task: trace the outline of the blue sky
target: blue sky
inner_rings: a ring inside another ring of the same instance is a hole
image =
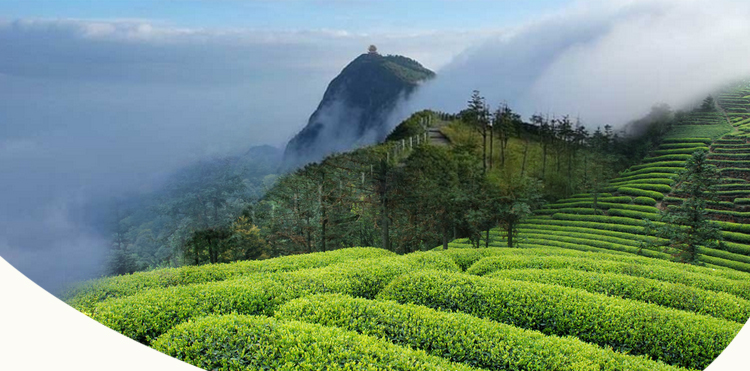
[[[498,28],[565,7],[570,1],[541,0],[531,1],[484,0],[419,0],[413,1],[391,0],[177,0],[4,0],[0,2],[0,15],[5,18],[55,18],[110,19],[134,18],[165,22],[173,25],[189,27],[230,27],[276,29],[317,29],[324,28],[343,29],[356,32],[366,32],[389,29],[449,29]]]

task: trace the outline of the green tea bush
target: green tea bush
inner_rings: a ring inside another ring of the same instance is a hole
[[[161,269],[147,272],[139,272],[129,275],[118,276],[99,279],[86,282],[72,289],[64,295],[68,304],[81,311],[90,312],[97,302],[110,298],[128,296],[150,288],[159,288],[209,282],[221,281],[254,273],[290,271],[309,268],[322,267],[341,262],[362,259],[394,256],[395,254],[387,250],[370,247],[358,247],[301,255],[295,255],[259,261],[244,261],[232,263]]]
[[[720,184],[716,186],[718,191],[719,190],[744,190],[750,192],[750,183],[726,183],[724,184]]]
[[[448,311],[458,311],[520,327],[562,336],[574,336],[584,341],[604,346],[610,346],[617,351],[646,355],[667,363],[679,366],[700,369],[704,368],[720,354],[743,326],[737,323],[669,308],[591,293],[581,290],[531,282],[473,277],[467,274],[432,271],[421,271],[402,276],[394,280],[378,295],[379,299],[416,304]]]
[[[280,321],[276,319],[255,316],[227,315],[205,317],[193,322],[182,324],[160,337],[153,345],[156,350],[206,370],[303,370],[307,371],[336,370],[473,370],[468,366],[448,362],[441,358],[427,355],[423,352],[402,347],[368,336],[337,328],[293,321]]]
[[[733,202],[736,205],[750,205],[750,198],[735,198]]]
[[[671,168],[682,168],[686,162],[683,160],[681,161],[663,161],[647,163],[640,165],[635,165],[630,168],[635,171],[640,170],[651,168],[660,168],[664,167]]]
[[[653,154],[657,156],[661,155],[684,154],[688,154],[690,155],[696,151],[703,150],[708,151],[710,147],[704,146],[698,146],[694,147],[687,147],[667,149],[662,149],[653,151]]]
[[[543,221],[536,219],[531,219],[526,222],[531,223],[550,225],[565,226],[580,227],[605,230],[606,231],[612,231],[629,233],[634,234],[644,234],[644,227],[635,225],[629,225],[606,222],[606,220],[601,222],[597,221],[590,221],[570,219],[579,216],[568,214],[561,214],[557,216],[559,220],[552,219]],[[609,217],[604,217],[608,219]]]
[[[691,143],[687,142],[689,143],[667,143],[661,144],[659,148],[660,150],[673,149],[691,148],[704,147],[708,145],[710,145],[710,143]]]
[[[724,231],[728,231],[742,233],[750,234],[750,224],[735,223],[718,221],[713,221],[711,222]]]
[[[652,198],[656,200],[660,200],[664,197],[663,193],[655,191],[645,190],[636,188],[626,187],[617,187],[617,192],[631,196],[644,197],[648,197]]]
[[[525,243],[530,243],[543,246],[552,246],[569,249],[583,251],[607,252],[614,251],[625,252],[633,254],[639,254],[653,258],[664,259],[668,259],[672,256],[655,250],[647,249],[640,249],[636,247],[595,240],[571,239],[564,239],[570,242],[563,241],[560,237],[555,238],[548,236],[537,236],[538,238],[524,236],[521,243],[521,247],[525,247]]]
[[[596,210],[592,208],[551,208],[549,209],[542,209],[536,210],[537,214],[553,214],[558,212],[574,214],[589,215],[598,215],[602,213],[602,209]]]
[[[452,361],[493,370],[581,370],[585,369],[608,370],[669,370],[675,368],[640,357],[629,356],[589,344],[573,338],[562,338],[555,336],[546,336],[539,332],[527,330],[461,313],[447,313],[421,306],[384,301],[367,300],[329,294],[304,297],[291,301],[279,308],[276,314],[277,318],[296,320],[341,328],[377,337],[402,345],[424,350],[428,353]]]
[[[528,228],[522,226],[518,229],[521,236],[525,237],[537,235],[542,236],[546,235],[547,237],[554,238],[557,236],[565,236],[584,239],[603,241],[610,242],[622,245],[639,246],[639,240],[632,238],[625,238],[610,236],[600,233],[588,233],[570,229],[561,230],[557,230],[545,228]],[[634,237],[634,235],[628,235]]]
[[[635,226],[644,226],[644,222],[642,220],[630,218],[622,217],[611,216],[589,215],[578,215],[570,214],[558,213],[553,215],[553,219],[558,219],[579,221],[594,222],[616,224],[628,225]],[[663,225],[659,223],[655,223],[658,225]]]
[[[750,245],[732,242],[726,241],[724,241],[724,244],[727,251],[732,252],[738,254],[747,255],[745,256],[750,255]]]
[[[667,155],[662,155],[654,157],[648,157],[643,159],[642,163],[653,163],[663,161],[684,161],[691,157],[691,154],[665,154]]]
[[[667,138],[662,141],[666,144],[679,143],[683,143],[699,144],[710,145],[712,142],[711,138],[707,138],[705,137],[701,138],[693,137],[688,137],[684,138]],[[718,143],[722,140],[717,140]]]
[[[655,184],[668,185],[672,185],[675,181],[670,178],[645,178],[641,179],[636,179],[624,181],[611,182],[610,185],[616,185],[637,184],[650,184],[657,185]]]
[[[662,193],[667,193],[671,192],[671,186],[664,184],[658,184],[638,183],[628,183],[624,186],[631,188],[636,188],[638,189],[656,191]]]
[[[677,177],[675,174],[670,172],[666,173],[660,173],[656,172],[656,173],[641,174],[637,175],[623,176],[612,180],[613,183],[616,182],[636,180],[643,179],[657,179],[655,178],[664,179],[669,179],[673,180]]]
[[[750,301],[729,294],[704,290],[680,284],[676,284],[647,278],[629,276],[620,274],[591,272],[568,269],[513,269],[496,271],[486,277],[492,278],[501,278],[552,284],[581,289],[591,292],[640,301],[711,316],[741,323],[745,323],[750,317]]]
[[[530,256],[520,257],[505,256],[501,257],[489,257],[479,260],[465,272],[476,275],[486,275],[502,269],[518,269],[522,268],[555,269],[566,268],[591,272],[624,274],[631,276],[649,278],[673,283],[677,283],[706,290],[726,293],[750,300],[750,281],[745,281],[718,276],[719,271],[711,272],[710,268],[691,266],[683,264],[672,263],[673,266],[654,264],[635,263],[631,261],[618,262],[590,257],[580,258],[561,256],[552,256],[543,258]],[[747,273],[738,272],[734,277],[747,277]]]
[[[608,214],[614,216],[621,216],[630,218],[641,219],[645,219],[655,221],[659,220],[660,218],[659,214],[653,213],[648,213],[637,211],[632,210],[616,209],[608,209]]]
[[[639,241],[656,242],[661,240],[661,239],[654,237],[636,234],[591,228],[568,226],[548,225],[532,224],[524,223],[520,225],[520,230],[538,230],[552,234],[561,233],[579,233],[602,237],[614,237],[621,241],[629,241],[634,245],[638,245]]]
[[[288,300],[308,294],[334,292],[369,298],[374,297],[392,278],[407,272],[426,268],[459,271],[458,266],[448,257],[431,252],[387,258],[358,260],[356,264],[348,262],[328,267],[250,276],[225,281],[147,290],[131,296],[107,300],[98,304],[91,315],[93,319],[137,341],[147,344],[172,327],[187,320],[211,314],[270,314],[276,306]]]
[[[671,173],[675,174],[685,168],[681,167],[670,167],[657,166],[653,167],[649,167],[624,173],[622,175],[626,177],[631,177],[636,175],[649,174],[656,174]]]
[[[750,160],[750,153],[713,153],[710,155],[710,159],[721,160]]]
[[[657,202],[654,198],[648,197],[639,196],[634,198],[633,201],[635,204],[642,205],[652,206],[657,204]]]

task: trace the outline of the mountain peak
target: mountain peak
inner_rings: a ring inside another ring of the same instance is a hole
[[[347,65],[338,76],[331,81],[317,109],[311,116],[307,125],[287,145],[284,155],[284,168],[292,168],[320,160],[331,153],[348,150],[358,146],[369,144],[383,140],[391,129],[388,119],[400,99],[408,98],[419,85],[423,81],[433,78],[435,74],[413,59],[397,55],[380,55],[374,45],[369,48],[367,53],[360,55]]]

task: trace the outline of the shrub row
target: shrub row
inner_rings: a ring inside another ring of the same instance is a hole
[[[604,273],[615,273],[654,279],[673,283],[677,283],[706,290],[728,293],[746,299],[750,299],[750,281],[746,281],[713,275],[719,270],[713,272],[708,268],[696,269],[683,264],[671,263],[675,266],[669,266],[660,264],[636,263],[632,261],[617,262],[593,257],[580,258],[563,256],[552,256],[543,258],[528,256],[515,257],[511,256],[495,257],[490,256],[479,260],[466,271],[468,274],[485,275],[503,269],[535,268],[542,269],[555,269],[566,268],[585,271]],[[747,276],[747,273],[737,272],[736,277]]]
[[[689,143],[664,143],[659,146],[659,150],[666,149],[674,149],[703,147],[708,145],[711,143],[691,143],[687,142]]]
[[[689,138],[665,138],[662,142],[666,144],[675,143],[686,143],[701,144],[710,145],[712,142],[711,138],[702,137],[702,138],[691,137]]]
[[[750,170],[749,168],[731,167],[723,167],[725,168],[720,168],[719,171],[720,173],[739,174],[750,174]]]
[[[632,166],[630,169],[635,171],[650,168],[664,168],[662,167],[671,168],[682,168],[686,162],[683,160],[681,161],[662,161],[647,163],[645,164]]]
[[[745,212],[733,211],[723,210],[707,209],[708,213],[712,215],[725,215],[738,218],[750,218],[750,212]]]
[[[193,322],[180,325],[158,339],[153,345],[156,350],[206,370],[354,370],[473,370],[469,366],[452,363],[441,358],[427,355],[426,353],[395,345],[382,340],[338,328],[294,321],[281,321],[276,319],[256,316],[227,315],[206,317]]]
[[[308,268],[322,267],[341,262],[362,259],[392,256],[396,254],[387,250],[370,247],[359,247],[309,254],[288,256],[260,261],[246,261],[224,264],[218,264],[162,269],[94,280],[83,283],[65,294],[66,302],[78,310],[89,312],[97,302],[107,299],[132,295],[138,292],[151,288],[178,286],[199,283],[221,281],[253,273],[290,271]]]
[[[657,150],[653,151],[653,154],[658,156],[659,155],[684,154],[692,155],[696,151],[704,150],[707,151],[710,149],[706,146],[698,146],[696,147],[689,147],[679,148],[665,149]]]
[[[538,241],[550,240],[551,244],[563,242],[563,243],[570,244],[586,245],[600,248],[610,250],[631,252],[635,252],[638,248],[632,248],[632,244],[628,243],[621,243],[618,241],[610,241],[607,237],[601,238],[597,236],[588,236],[567,236],[560,234],[550,235],[552,234],[538,233],[533,233],[538,231],[527,232],[519,236],[523,239]]]
[[[653,207],[653,205],[657,205],[657,201],[653,198],[649,197],[638,196],[640,197],[635,197],[633,200],[634,203],[640,205],[645,205]]]
[[[562,230],[529,228],[521,227],[518,232],[524,237],[535,235],[545,235],[551,238],[555,238],[559,236],[564,236],[583,239],[594,240],[609,242],[621,245],[635,246],[639,246],[639,239],[633,238],[624,238],[606,235],[599,233],[588,233],[581,231],[573,231],[568,229]],[[632,237],[646,237],[644,236],[626,235]]]
[[[734,160],[718,160],[708,159],[707,163],[726,168],[733,168],[746,169],[750,168],[750,161]]]
[[[733,202],[736,205],[750,205],[750,198],[735,198]]]
[[[308,294],[316,293],[335,292],[371,298],[395,276],[417,269],[430,268],[460,271],[457,265],[448,257],[430,252],[388,258],[359,260],[356,265],[348,262],[328,267],[250,276],[224,281],[147,290],[135,295],[108,300],[98,304],[91,316],[99,322],[137,341],[147,344],[172,327],[190,319],[212,314],[271,314],[274,308],[285,301]]]
[[[691,154],[667,154],[669,155],[664,155],[652,157],[647,157],[642,160],[643,163],[653,163],[665,161],[684,161],[691,157]]]
[[[611,182],[610,185],[638,184],[671,185],[676,181],[670,178],[645,178],[643,179],[636,179],[624,181]]]
[[[721,231],[721,233],[724,239],[733,242],[746,244],[750,244],[750,236],[749,234],[733,232],[729,231]]]
[[[535,238],[531,237],[523,237],[521,241],[522,247],[524,243],[530,243],[545,246],[552,246],[575,250],[593,252],[598,252],[602,251],[609,252],[613,251],[624,252],[632,254],[639,254],[650,257],[660,259],[671,259],[670,255],[654,250],[647,248],[641,249],[632,246],[616,244],[602,241],[593,240],[571,239],[566,240],[570,242],[564,242],[562,237],[553,238],[545,235],[544,236]]]
[[[621,216],[630,218],[641,219],[647,219],[653,221],[658,221],[660,218],[659,214],[655,213],[649,213],[631,210],[617,209],[609,209],[607,214],[614,216]]]
[[[750,264],[750,256],[735,253],[725,250],[706,248],[701,248],[699,251],[700,253],[708,256],[715,257],[723,259],[730,261],[739,262],[745,264]],[[744,267],[743,271],[747,272],[747,267]]]
[[[728,241],[724,241],[724,244],[727,251],[732,252],[738,254],[746,255],[750,255],[750,245],[742,244]]]
[[[424,350],[430,354],[442,357],[452,361],[493,370],[578,370],[585,369],[608,370],[666,370],[675,368],[640,357],[628,356],[571,338],[562,338],[555,336],[546,336],[537,331],[527,330],[462,313],[447,313],[421,306],[384,301],[376,301],[352,298],[339,295],[319,295],[294,300],[281,307],[275,315],[280,318],[309,322],[329,326],[334,326],[388,340],[394,343]]]
[[[741,144],[745,144],[745,142],[743,140],[739,139],[725,139],[721,138],[723,139],[717,139],[715,142],[715,143],[720,144],[731,144],[736,145]]]
[[[611,347],[617,351],[646,355],[673,365],[701,369],[707,366],[719,355],[741,328],[740,324],[715,318],[638,302],[591,293],[581,290],[530,282],[473,277],[465,274],[430,271],[421,271],[402,276],[394,280],[379,294],[377,298],[426,306],[451,311],[458,311],[520,327],[563,336],[575,336],[584,341]]]
[[[631,196],[637,196],[648,197],[652,198],[656,200],[661,200],[664,196],[661,192],[646,190],[642,189],[627,187],[619,187],[616,192]]]
[[[726,259],[718,257],[707,255],[700,256],[700,260],[706,263],[725,268],[730,268],[737,271],[746,272],[750,273],[750,264],[745,263],[733,260]]]
[[[592,194],[590,193],[581,193],[579,194],[575,194],[570,197],[571,199],[578,198],[588,198],[592,197]],[[599,197],[611,197],[612,195],[608,193],[599,193]]]
[[[671,192],[671,187],[666,184],[657,184],[643,183],[639,182],[637,183],[628,183],[624,185],[625,187],[645,190],[656,191],[662,193],[667,193]]]
[[[671,283],[647,278],[637,277],[613,273],[604,273],[590,272],[568,269],[513,269],[511,270],[501,270],[487,276],[491,278],[502,278],[559,285],[622,298],[636,300],[737,322],[744,323],[750,318],[750,301],[739,298],[733,295],[704,290],[680,284]]]
[[[713,148],[713,152],[716,154],[731,153],[746,153],[746,154],[750,153],[750,147],[744,146],[740,147],[717,147]]]
[[[571,214],[561,214],[557,216],[561,219],[551,219],[547,220],[537,219],[530,219],[525,222],[529,224],[549,225],[568,226],[589,228],[629,233],[634,234],[643,234],[645,229],[641,226],[620,224],[604,222],[569,219]]]
[[[738,153],[734,152],[736,153],[715,153],[711,154],[709,158],[713,160],[750,160],[750,153]]]
[[[641,179],[653,179],[657,178],[664,179],[670,179],[674,180],[677,176],[673,173],[651,173],[647,174],[644,174],[627,176],[623,176],[613,179],[612,182],[617,182],[634,180]]]
[[[597,215],[603,214],[602,207],[598,210],[594,210],[593,208],[582,208],[553,208],[541,209],[536,211],[537,214],[553,214],[558,212],[574,214]]]
[[[625,196],[601,196],[607,193],[602,193],[597,196],[597,202],[613,202],[617,203],[622,202],[630,203],[632,198]],[[560,200],[554,204],[567,204],[572,203],[589,201],[593,202],[593,196],[589,197],[583,198],[572,198]]]
[[[660,166],[648,167],[636,170],[626,172],[621,175],[629,177],[636,175],[649,174],[656,174],[671,173],[675,174],[683,169],[682,165],[676,167],[670,167]]]
[[[735,223],[718,221],[711,221],[716,225],[723,231],[728,231],[742,233],[750,234],[750,224]]]
[[[717,185],[717,189],[720,190],[745,190],[750,192],[750,183],[723,183],[725,184],[721,184]]]
[[[644,226],[644,222],[639,219],[635,219],[627,217],[606,216],[594,215],[579,215],[558,213],[553,215],[553,219],[559,219],[579,221],[593,222],[602,223],[619,224],[635,226]],[[656,225],[663,225],[657,222]]]
[[[655,237],[629,233],[590,228],[569,226],[564,226],[544,224],[532,224],[524,223],[520,225],[520,229],[537,229],[543,231],[547,231],[551,233],[558,232],[582,233],[599,236],[608,236],[630,241],[634,244],[638,244],[638,241],[644,241],[655,242],[659,240],[659,239]]]

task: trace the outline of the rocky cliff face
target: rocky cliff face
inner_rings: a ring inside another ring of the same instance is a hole
[[[392,128],[388,120],[399,100],[407,98],[418,86],[420,82],[435,77],[434,73],[412,59],[400,56],[382,56],[376,53],[368,53],[360,56],[350,63],[329,85],[319,106],[311,116],[306,127],[290,140],[285,149],[283,165],[284,169],[292,169],[319,160],[332,153],[346,151],[359,146],[369,144],[383,140]]]

